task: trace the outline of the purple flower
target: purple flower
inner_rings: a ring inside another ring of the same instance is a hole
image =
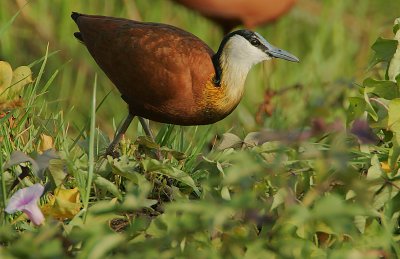
[[[37,203],[41,195],[43,194],[44,188],[41,184],[34,184],[32,186],[18,190],[10,199],[5,211],[10,214],[17,211],[21,211],[25,213],[32,222],[36,225],[40,225],[44,220],[44,216]]]

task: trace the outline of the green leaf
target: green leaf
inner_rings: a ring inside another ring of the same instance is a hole
[[[389,166],[393,171],[396,167],[397,169],[397,163],[400,157],[400,133],[395,133],[393,134],[392,143],[393,144],[389,152],[389,156],[388,160]]]
[[[264,144],[260,142],[260,137],[261,133],[259,132],[251,132],[247,134],[242,142],[248,146],[256,146],[262,144]]]
[[[241,147],[243,142],[239,137],[234,134],[230,133],[224,133],[222,137],[222,141],[221,142],[218,146],[218,150],[222,150],[230,148],[239,148]]]
[[[344,215],[353,216],[359,215],[363,213],[363,209],[355,204],[349,204],[344,201],[341,196],[337,194],[331,193],[331,194],[323,197],[317,201],[313,209],[312,216],[317,219],[330,219],[336,221],[340,217],[343,221]]]
[[[135,144],[144,146],[145,147],[151,149],[157,149],[161,147],[147,136],[139,136],[135,142]]]
[[[154,159],[147,159],[143,161],[142,160],[143,168],[148,172],[154,172],[162,175],[167,176],[185,184],[191,187],[195,191],[197,195],[201,195],[193,179],[185,172],[169,165],[163,164],[159,161]]]
[[[90,239],[90,242],[88,242],[82,251],[82,254],[80,254],[80,258],[107,258],[109,255],[110,251],[111,251],[116,248],[121,247],[124,243],[128,242],[127,241],[125,236],[118,233],[111,233],[113,234],[102,235],[100,239],[99,237]]]
[[[358,230],[362,233],[366,232],[365,231],[365,229],[367,218],[366,216],[357,215],[354,219],[354,223]]]
[[[226,186],[223,186],[221,190],[221,197],[225,200],[231,200],[231,196],[229,190],[230,189]]]
[[[397,46],[397,40],[384,39],[380,37],[379,37],[374,44],[373,44],[371,48],[375,51],[375,53],[369,65],[369,69],[381,62],[389,62],[393,56],[396,50]]]
[[[345,197],[345,200],[349,200],[352,199],[358,195],[352,190],[348,190]]]
[[[116,196],[118,199],[122,199],[122,196],[118,188],[115,184],[104,178],[100,176],[96,176],[94,180],[94,183],[101,189],[109,192]]]
[[[347,110],[347,124],[348,124],[353,121],[357,118],[361,116],[365,111],[366,103],[364,99],[359,97],[350,97],[348,98],[349,104],[349,106]]]
[[[400,46],[399,44],[396,52],[393,56],[393,57],[390,61],[390,63],[387,70],[387,78],[390,80],[395,82],[398,75],[400,75]],[[399,35],[396,35],[397,38],[398,36],[397,40],[400,40],[400,32]]]
[[[384,174],[381,167],[380,162],[377,155],[374,155],[371,160],[371,166],[368,170],[367,176],[366,178],[368,182],[370,182],[369,188],[368,189],[369,191],[374,193],[381,189],[382,187],[385,183],[385,179],[383,178]]]
[[[368,96],[366,92],[364,90],[364,99],[366,104],[365,109],[367,112],[371,117],[374,121],[378,121],[378,116],[374,108],[371,104]]]
[[[139,185],[127,185],[127,190],[128,192],[124,198],[123,202],[122,203],[119,207],[120,210],[136,210],[144,207],[149,208],[154,205],[159,201],[152,199],[148,199],[148,196],[152,189],[152,185],[148,182],[144,182]]]
[[[396,196],[399,192],[399,190],[395,187],[391,185],[386,185],[374,198],[373,205],[372,205],[374,209],[378,210],[382,208],[382,207]]]
[[[273,202],[271,207],[270,210],[271,211],[278,207],[279,206],[284,203],[285,199],[287,196],[287,192],[285,188],[280,188],[273,197]]]
[[[143,175],[142,175],[138,172],[139,168],[139,164],[137,161],[131,160],[126,156],[122,156],[122,157],[114,159],[113,160],[110,156],[109,159],[109,163],[111,164],[112,170],[113,173],[121,176],[126,178],[136,185],[140,185],[145,182],[147,182],[147,181]]]
[[[50,176],[52,179],[56,187],[59,187],[63,182],[67,174],[64,172],[65,162],[60,159],[53,159],[49,161],[48,167]]]
[[[173,149],[166,147],[162,147],[161,146],[160,151],[167,152],[172,155],[175,159],[179,160],[183,160],[187,158],[187,155],[185,153],[177,151]]]
[[[390,101],[388,107],[388,123],[387,127],[394,133],[396,133],[400,134],[400,98],[398,98]]]
[[[383,172],[381,168],[379,159],[377,155],[373,155],[373,156],[371,159],[371,166],[368,171],[366,179],[369,181],[372,181],[377,179],[381,179]]]
[[[154,205],[158,203],[158,201],[154,199],[146,199],[148,198],[138,199],[140,198],[135,196],[129,195],[127,195],[125,200],[124,201],[121,205],[121,209],[126,210],[136,210],[142,208],[149,208]]]
[[[379,97],[389,100],[391,100],[399,97],[399,89],[396,83],[392,81],[384,80],[375,80],[371,78],[368,78],[364,80],[363,85],[365,88],[365,92],[368,93],[372,93],[378,96]]]

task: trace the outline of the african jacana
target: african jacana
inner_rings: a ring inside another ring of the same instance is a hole
[[[171,25],[156,23],[140,22],[119,18],[79,14],[74,12],[71,16],[78,26],[80,31],[75,33],[75,37],[85,44],[91,54],[100,67],[121,92],[123,98],[129,107],[129,114],[106,153],[111,154],[134,117],[137,116],[160,122],[181,125],[198,125],[211,124],[224,118],[232,112],[241,100],[243,94],[245,80],[248,72],[253,65],[262,61],[274,58],[279,58],[295,62],[299,61],[297,57],[268,43],[260,34],[247,30],[240,30],[227,34],[223,39],[216,54],[201,40],[192,34]],[[146,126],[141,119],[142,125]]]
[[[174,0],[174,1],[198,12],[220,25],[223,29],[225,33],[227,33],[237,26],[241,24],[248,28],[252,28],[261,25],[272,22],[289,11],[295,4],[298,0],[218,0]]]

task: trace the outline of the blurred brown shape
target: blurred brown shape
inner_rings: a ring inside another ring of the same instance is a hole
[[[249,133],[243,142],[250,143],[253,145],[261,145],[264,143],[274,141],[281,141],[287,143],[293,143],[305,141],[311,138],[316,137],[321,137],[321,135],[325,135],[330,134],[337,132],[343,131],[343,123],[338,120],[331,123],[326,123],[324,119],[320,118],[316,118],[311,121],[310,129],[295,129],[287,131],[278,131],[264,130],[257,132]]]
[[[288,12],[298,0],[229,0],[231,1],[223,0],[173,0],[189,8],[197,11],[208,18],[219,24],[223,29],[226,34],[235,27],[241,24],[248,28],[250,28],[275,21],[281,16]]]
[[[275,108],[272,102],[272,100],[275,96],[284,94],[285,93],[289,90],[294,90],[299,89],[303,87],[303,85],[299,84],[294,84],[296,85],[289,86],[279,90],[275,91],[270,89],[266,89],[264,93],[264,98],[263,102],[259,105],[258,110],[256,114],[256,121],[259,125],[263,124],[264,118],[272,116],[273,112],[274,112]]]
[[[264,116],[271,117],[275,108],[272,103],[272,99],[276,94],[276,92],[272,90],[268,89],[267,89],[264,94],[264,99],[262,103],[259,106],[258,110],[256,114],[256,120],[257,124],[261,125],[262,124],[264,120]]]

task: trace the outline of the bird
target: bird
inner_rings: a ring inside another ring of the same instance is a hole
[[[74,36],[85,45],[91,55],[99,66],[118,89],[123,100],[128,104],[129,112],[121,127],[117,132],[106,153],[111,155],[134,117],[138,116],[146,134],[152,136],[144,118],[158,122],[179,125],[201,125],[212,124],[223,119],[231,113],[239,103],[243,95],[246,77],[251,67],[260,62],[277,58],[295,62],[300,62],[296,56],[274,46],[258,33],[245,29],[234,31],[224,36],[216,53],[203,41],[191,33],[174,26],[166,24],[149,22],[142,22],[120,18],[104,16],[82,14],[75,12],[70,15],[77,25],[79,32],[75,32]]]
[[[215,22],[221,26],[225,34],[231,31],[235,27],[242,24],[247,28],[251,28],[273,22],[286,13],[296,4],[297,0],[232,0],[228,1],[224,0],[173,0],[176,2],[186,7],[199,12],[199,13]]]

